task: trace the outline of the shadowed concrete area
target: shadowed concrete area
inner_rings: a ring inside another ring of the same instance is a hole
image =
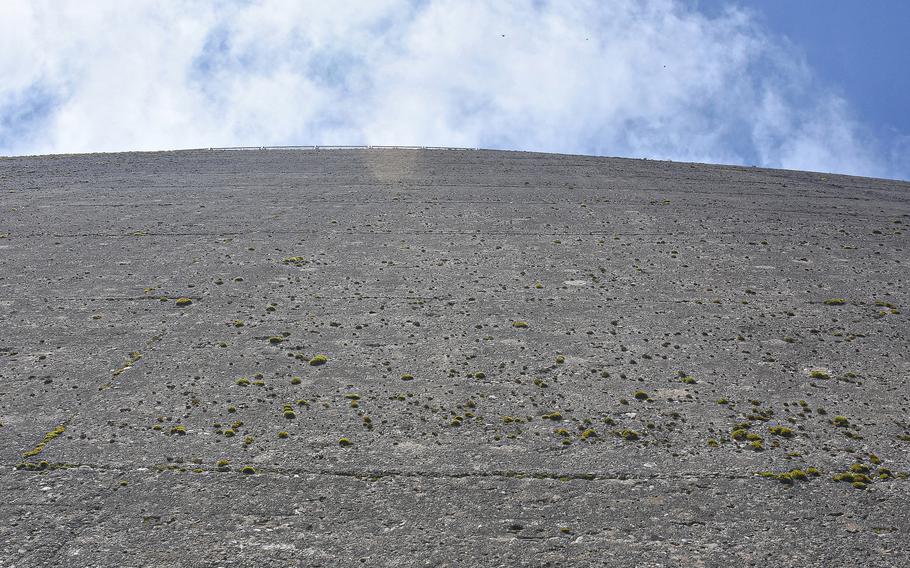
[[[786,566],[910,564],[910,358],[910,232],[910,183],[791,171],[513,152],[374,150],[204,151],[0,158],[0,566]]]

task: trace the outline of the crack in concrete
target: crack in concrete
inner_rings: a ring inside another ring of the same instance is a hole
[[[504,470],[447,472],[434,470],[370,469],[345,469],[263,466],[255,467],[255,473],[251,474],[241,471],[250,464],[238,468],[222,467],[182,462],[160,463],[148,465],[77,463],[61,463],[49,464],[42,468],[33,463],[24,462],[16,464],[4,464],[7,468],[30,473],[40,473],[59,470],[86,470],[97,472],[122,474],[148,474],[172,473],[192,475],[215,474],[241,477],[254,476],[315,476],[338,477],[376,480],[387,477],[396,478],[433,479],[510,479],[548,481],[607,481],[630,482],[663,481],[686,481],[694,483],[706,480],[765,480],[761,473],[701,472],[678,472],[670,473],[656,471],[650,474],[611,472],[565,472],[541,470]],[[905,477],[895,477],[888,480],[889,483],[904,483],[910,479]],[[837,484],[834,480],[819,478]]]
[[[220,232],[147,232],[141,235],[129,233],[38,233],[10,234],[7,238],[11,240],[26,238],[82,238],[87,237],[110,238],[141,238],[162,236],[167,237],[231,237],[257,235],[344,235],[368,236],[389,235],[433,235],[450,236],[454,235],[469,236],[509,236],[532,237],[615,237],[665,237],[735,235],[740,235],[740,232],[704,229],[696,231],[656,232],[609,232],[605,231],[589,232],[553,232],[549,233],[508,231],[491,231],[478,229],[473,231],[440,231],[426,230],[404,231],[348,231],[264,230]],[[757,231],[748,233],[753,237],[783,237],[792,238],[794,234],[786,232],[763,232]],[[832,233],[831,238],[841,237]]]

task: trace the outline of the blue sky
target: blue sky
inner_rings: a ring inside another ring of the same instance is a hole
[[[884,134],[890,130],[910,134],[910,7],[910,3],[902,0],[866,0],[862,2],[819,0],[765,0],[752,6],[771,30],[791,39],[806,55],[808,62],[819,75],[854,104],[860,118],[873,129]]]
[[[0,155],[249,145],[328,144],[436,145],[514,149],[755,165],[910,179],[910,74],[909,3],[894,1],[676,0],[432,0],[310,1],[271,0],[182,3],[161,0],[23,1],[0,2]]]
[[[902,137],[904,155],[894,157],[904,163],[903,171],[906,178],[910,161],[910,69],[910,3],[903,0],[867,0],[863,1],[833,0],[763,0],[756,2],[717,0],[697,0],[693,7],[713,16],[732,4],[753,11],[757,16],[756,21],[774,34],[787,39],[804,54],[808,63],[831,91],[838,93],[850,102],[858,119],[887,145],[899,144]]]

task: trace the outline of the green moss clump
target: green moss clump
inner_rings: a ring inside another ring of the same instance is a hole
[[[297,376],[293,377],[292,378],[290,382],[293,385],[297,385],[301,383],[302,382],[300,377],[295,377]]]
[[[793,436],[794,433],[793,430],[787,427],[781,426],[773,426],[769,428],[769,432],[774,435],[776,435],[789,438]]]
[[[565,357],[562,355],[558,355],[555,359],[556,364],[564,364],[565,362]]]
[[[871,479],[866,473],[843,472],[834,475],[833,477],[834,481],[841,481],[853,483],[860,483],[864,485],[869,484],[873,481]]]
[[[283,439],[285,439],[289,437],[289,433],[286,431],[282,431],[278,432],[278,438]]]
[[[414,379],[414,377],[412,374],[406,373],[401,375],[401,380],[406,381],[410,381]]]
[[[249,380],[245,378],[241,378],[237,379],[236,384],[239,386],[248,386],[251,384]]]
[[[61,424],[56,427],[45,435],[44,440],[45,443],[49,442],[53,440],[61,435],[65,432],[65,426]]]
[[[186,427],[182,425],[175,425],[170,431],[171,434],[182,435],[186,435],[187,431]]]
[[[234,429],[229,428],[223,431],[223,433],[225,437],[234,437],[236,433]]]
[[[828,380],[831,378],[829,374],[822,370],[812,370],[809,374],[810,378],[824,380]]]
[[[272,336],[268,338],[269,343],[274,344],[279,344],[283,342],[284,338],[280,336]]]
[[[640,436],[638,432],[634,430],[630,429],[626,429],[619,431],[618,435],[626,440],[631,441],[638,440]]]
[[[590,428],[585,430],[581,433],[581,438],[584,439],[588,439],[594,437],[597,435],[595,430]]]
[[[690,376],[685,376],[680,379],[681,383],[688,384],[697,384],[697,380],[694,377]]]
[[[824,301],[824,305],[833,306],[838,306],[843,305],[846,303],[846,299],[842,298],[831,298]]]
[[[555,411],[542,415],[542,418],[555,421],[561,421],[563,418],[561,413],[557,411]]]
[[[309,365],[314,366],[318,366],[323,365],[328,362],[328,357],[322,354],[318,354],[309,360]]]
[[[251,475],[256,473],[256,469],[251,466],[248,465],[241,468],[240,471],[242,474]]]
[[[514,321],[511,325],[515,328],[528,328],[529,326],[528,322],[518,320],[520,321]]]
[[[787,472],[775,476],[776,479],[782,483],[792,485],[794,481],[794,477],[793,477],[791,472]]]
[[[649,397],[648,393],[642,390],[641,390],[634,392],[634,398],[640,400],[647,400],[650,398]]]
[[[193,304],[192,299],[184,297],[183,297],[176,299],[175,303],[177,307],[182,307],[187,306]]]
[[[798,469],[794,469],[784,473],[776,474],[770,471],[765,471],[757,473],[762,477],[775,479],[785,484],[791,485],[796,481],[808,481],[810,475],[817,475],[817,470],[814,468],[809,468],[805,471]],[[810,473],[814,471],[816,473]]]
[[[850,425],[849,419],[843,416],[838,415],[834,417],[831,421],[835,426],[840,427],[849,427]]]
[[[343,437],[339,439],[339,446],[344,447],[348,447],[353,445],[353,442],[349,439],[345,437]]]

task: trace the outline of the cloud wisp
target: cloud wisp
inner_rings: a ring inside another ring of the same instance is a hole
[[[302,2],[264,0],[255,2],[184,3],[170,2],[11,2],[0,7],[0,154],[76,152],[247,145],[330,144],[423,145],[481,147],[745,164],[890,177],[908,177],[908,165],[901,162],[901,148],[886,147],[852,117],[848,103],[821,85],[792,47],[764,33],[751,13],[732,9],[712,19],[675,0],[552,1],[534,0],[471,1],[451,0],[344,2]]]

